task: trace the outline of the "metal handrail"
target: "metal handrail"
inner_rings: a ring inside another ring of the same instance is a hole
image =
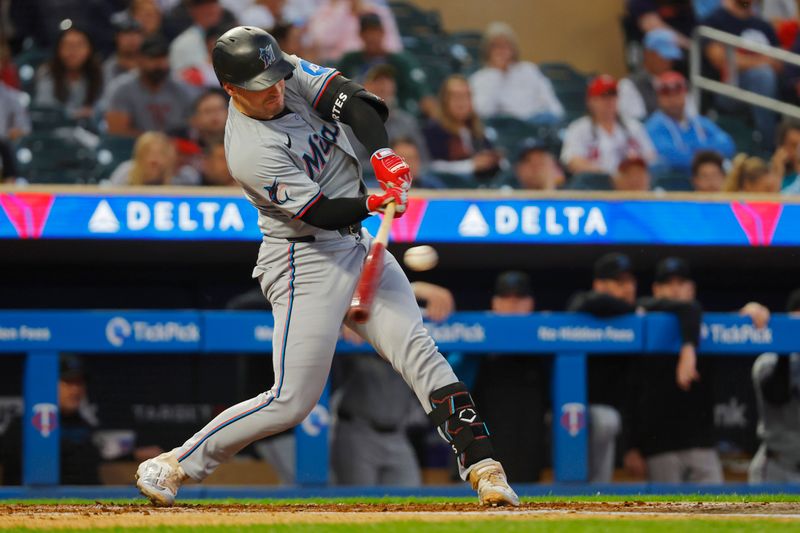
[[[691,66],[690,77],[693,97],[696,102],[700,102],[700,91],[705,90],[774,111],[778,113],[800,119],[800,107],[750,91],[742,89],[735,85],[738,81],[738,74],[735,61],[735,48],[743,49],[794,65],[800,66],[800,55],[775,47],[749,41],[738,36],[706,26],[698,26],[694,31],[690,51],[690,60]],[[702,76],[701,72],[702,56],[702,42],[705,38],[716,41],[726,46],[726,53],[727,61],[730,67],[730,79],[728,84]]]

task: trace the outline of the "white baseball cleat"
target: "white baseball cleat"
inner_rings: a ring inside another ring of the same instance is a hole
[[[508,505],[516,507],[520,505],[519,499],[513,489],[509,486],[505,473],[501,464],[495,460],[489,459],[484,459],[474,465],[469,474],[469,479],[473,489],[477,491],[481,505],[500,506],[504,506]]]
[[[154,458],[146,460],[139,465],[136,475],[136,484],[141,494],[148,498],[154,505],[170,506],[174,503],[178,490],[183,482],[187,477],[177,460],[171,452],[166,452]]]

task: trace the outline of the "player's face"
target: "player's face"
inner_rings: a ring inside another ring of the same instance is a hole
[[[447,90],[447,111],[452,118],[460,122],[465,122],[472,116],[472,106],[470,89],[468,84],[462,80],[456,79],[450,81]]]
[[[618,101],[616,93],[610,93],[610,94],[599,96],[595,96],[588,99],[588,107],[591,114],[595,121],[602,122],[611,122],[616,120],[617,112],[617,103]]]
[[[67,414],[71,414],[77,412],[80,407],[82,401],[86,395],[86,388],[83,380],[59,380],[58,393],[59,407],[62,413]]]
[[[524,296],[511,295],[507,296],[494,296],[492,300],[492,312],[503,315],[516,315],[533,313],[534,307],[534,299],[530,296]]]
[[[76,31],[69,31],[62,39],[60,43],[58,52],[59,58],[68,70],[76,70],[81,68],[89,58],[91,51],[91,47],[87,38],[83,33]]]
[[[595,291],[613,296],[634,306],[636,298],[637,282],[635,277],[631,274],[624,273],[615,279],[598,279],[594,281],[593,287]]]
[[[281,80],[270,88],[259,91],[250,91],[237,87],[226,85],[226,91],[231,95],[235,106],[247,116],[260,120],[266,120],[270,119],[282,111],[284,106],[285,81]]]
[[[661,283],[654,283],[652,288],[654,296],[658,298],[664,298],[686,302],[694,299],[695,295],[695,285],[693,281],[676,276],[674,276]]]
[[[683,118],[686,101],[686,90],[683,88],[677,88],[659,91],[658,96],[658,105],[665,114],[674,119],[679,120]]]
[[[227,118],[227,103],[221,95],[214,94],[207,97],[198,104],[196,112],[193,118],[194,126],[203,133],[219,133],[224,132],[225,125]]]
[[[696,191],[701,192],[718,192],[722,191],[725,179],[724,171],[719,166],[714,163],[709,162],[699,166],[696,174],[693,178],[693,184]]]

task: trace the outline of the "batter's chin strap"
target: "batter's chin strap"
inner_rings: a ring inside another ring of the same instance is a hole
[[[493,457],[493,450],[489,436],[489,431],[479,414],[465,384],[461,382],[457,382],[431,392],[430,399],[433,409],[428,415],[433,424],[438,427],[450,444],[461,463],[462,467],[466,468],[482,460]]]

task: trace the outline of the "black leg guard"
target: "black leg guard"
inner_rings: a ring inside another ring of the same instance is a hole
[[[462,467],[466,468],[484,459],[492,458],[493,452],[488,429],[478,413],[473,401],[464,383],[457,382],[441,388],[431,393],[430,398],[433,409],[428,415],[433,424],[438,427],[449,442],[460,462]]]

